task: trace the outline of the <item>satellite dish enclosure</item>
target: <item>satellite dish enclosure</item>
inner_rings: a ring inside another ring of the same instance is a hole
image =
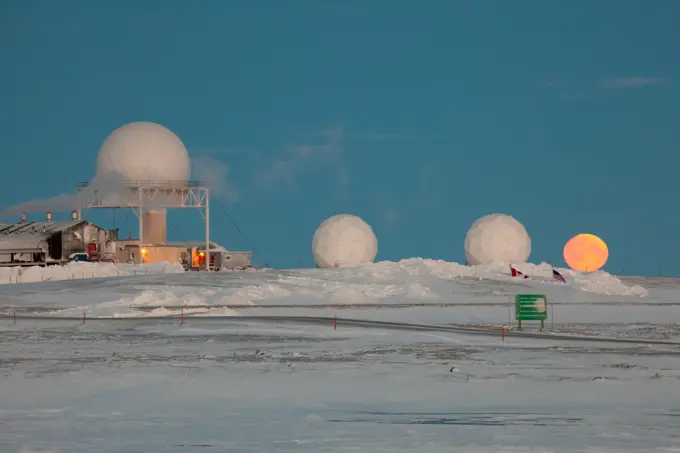
[[[501,214],[490,214],[475,221],[467,233],[464,244],[466,260],[469,265],[474,265],[498,263],[526,262],[531,253],[531,240],[524,226],[512,216]]]
[[[112,181],[117,182],[124,187],[115,187],[108,191],[98,187],[94,194],[84,190],[89,184],[80,184],[79,193],[86,194],[84,199],[79,199],[79,209],[84,208],[132,208],[139,220],[139,247],[167,244],[167,208],[197,208],[205,220],[206,236],[206,246],[209,242],[209,189],[198,182],[190,181],[191,166],[188,152],[179,137],[165,127],[155,123],[142,121],[127,124],[113,131],[104,141],[99,151],[96,167],[96,178],[101,181]],[[137,262],[141,264],[142,254],[138,253]],[[210,260],[206,259],[208,267]],[[78,218],[82,218],[79,211]]]
[[[339,214],[324,220],[315,232],[312,243],[312,250],[315,262],[318,267],[327,268],[353,266],[373,262],[377,254],[377,239],[370,225],[357,216],[346,214]]]

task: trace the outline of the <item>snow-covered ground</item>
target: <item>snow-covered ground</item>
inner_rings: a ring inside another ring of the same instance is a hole
[[[250,452],[287,451],[318,452],[362,451],[475,452],[680,452],[680,345],[650,344],[652,339],[680,342],[680,282],[672,279],[618,278],[605,273],[581,274],[559,268],[569,283],[554,282],[550,265],[517,266],[533,279],[510,278],[506,267],[470,267],[438,261],[412,259],[396,263],[384,262],[348,269],[205,273],[168,273],[169,268],[97,278],[0,285],[0,366],[0,451],[30,452],[227,451]],[[546,293],[550,305],[549,338],[501,337],[500,325],[508,323],[514,293]],[[488,335],[344,323],[346,318],[407,323],[499,325]],[[604,342],[555,334],[613,337]],[[304,323],[287,316],[330,317]],[[619,343],[616,338],[639,339],[640,343]],[[338,316],[337,329],[333,329],[332,316]]]
[[[0,287],[0,296],[7,300],[17,297],[17,309],[24,309],[28,307],[71,308],[95,310],[97,315],[121,316],[125,315],[144,316],[138,308],[161,307],[178,310],[182,306],[208,308],[218,306],[250,307],[303,306],[354,306],[408,304],[484,304],[507,305],[517,292],[540,292],[548,295],[550,303],[592,303],[611,302],[643,304],[677,302],[678,287],[645,288],[644,283],[627,284],[615,276],[602,272],[586,274],[564,269],[559,270],[568,280],[567,285],[552,279],[552,267],[546,264],[539,265],[525,264],[516,267],[533,277],[526,280],[509,276],[509,266],[466,266],[448,262],[419,259],[409,259],[398,262],[381,262],[353,268],[323,270],[319,269],[302,270],[204,273],[184,272],[176,265],[148,265],[144,266],[80,263],[75,263],[63,268],[31,268],[24,271],[23,277],[45,275],[31,280],[41,284],[23,284]],[[70,274],[94,277],[77,279],[64,283],[62,277]],[[96,277],[128,276],[128,278],[96,278]]]
[[[8,284],[85,279],[118,276],[125,276],[142,274],[177,273],[184,272],[183,267],[179,264],[158,263],[139,265],[116,263],[70,262],[62,266],[33,266],[24,268],[20,267],[0,267],[0,284]]]

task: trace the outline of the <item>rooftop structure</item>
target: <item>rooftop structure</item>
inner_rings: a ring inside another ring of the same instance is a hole
[[[30,222],[8,223],[0,223],[0,235],[28,235],[32,236],[37,235],[47,235],[58,232],[63,232],[85,221],[61,221],[57,222],[51,221],[45,221],[43,222]]]

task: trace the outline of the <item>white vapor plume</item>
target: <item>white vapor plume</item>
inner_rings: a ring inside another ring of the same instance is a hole
[[[17,216],[23,213],[42,212],[64,212],[78,209],[79,205],[85,201],[96,197],[106,197],[107,200],[112,200],[125,195],[125,182],[121,175],[113,173],[105,176],[97,176],[91,180],[89,184],[78,193],[62,194],[56,196],[44,199],[38,199],[22,203],[6,208],[0,215],[0,217],[6,217]]]
[[[37,199],[21,203],[7,208],[1,213],[0,217],[11,217],[18,216],[24,213],[47,212],[69,212],[83,206],[90,200],[98,199],[109,205],[116,204],[125,205],[125,200],[129,193],[125,178],[119,173],[112,172],[102,175],[97,175],[83,188],[79,192],[67,193],[44,199]],[[229,167],[223,163],[205,156],[200,156],[191,160],[194,176],[205,184],[211,191],[212,196],[230,201],[238,201],[238,194],[228,180]],[[158,194],[152,199],[143,200],[143,207],[151,209],[176,205],[177,200],[172,200]],[[153,169],[149,169],[149,174],[153,175]]]
[[[435,163],[428,163],[421,167],[419,171],[413,172],[411,176],[413,180],[411,187],[407,195],[396,199],[384,192],[375,193],[372,197],[376,205],[376,211],[380,216],[381,225],[384,229],[389,230],[402,223],[421,217],[420,212],[427,209],[434,209],[438,207],[441,201],[441,195],[445,190],[445,179],[442,175],[441,164]]]
[[[119,173],[112,172],[104,175],[97,175],[84,187],[78,193],[62,194],[53,197],[28,201],[7,208],[1,213],[0,217],[13,217],[24,213],[45,212],[68,212],[86,206],[90,200],[100,200],[107,205],[127,205],[127,199],[130,194],[125,178]],[[152,199],[146,197],[143,202],[143,208],[155,209],[174,205],[178,202],[160,194],[156,194]]]
[[[239,193],[230,181],[229,174],[229,166],[208,156],[202,155],[191,159],[192,172],[193,178],[200,181],[208,187],[211,192],[211,196],[231,202],[235,202],[239,200]]]
[[[325,167],[333,171],[335,175],[335,182],[340,185],[348,184],[349,175],[343,160],[345,133],[342,125],[336,125],[313,134],[319,138],[316,144],[305,144],[287,145],[285,155],[269,162],[264,162],[254,176],[254,183],[262,189],[274,189],[283,184],[291,186],[295,183],[299,176],[311,167]]]
[[[662,85],[664,81],[661,77],[620,77],[618,78],[612,78],[601,81],[601,86],[608,88],[627,88]]]

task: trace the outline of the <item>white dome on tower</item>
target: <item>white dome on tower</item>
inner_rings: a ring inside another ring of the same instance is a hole
[[[371,227],[359,217],[347,214],[340,214],[329,218],[322,222],[314,235],[312,243],[312,249],[315,263],[318,267],[325,268],[351,266],[373,262],[377,254],[377,240]]]
[[[512,262],[526,262],[531,252],[531,240],[524,226],[513,217],[505,214],[490,214],[479,219],[472,225],[466,236],[464,244],[467,264],[471,265]]]
[[[130,181],[140,181],[171,182],[177,184],[186,184],[190,177],[190,160],[186,149],[179,137],[165,127],[151,122],[133,122],[118,128],[109,135],[100,148],[97,160],[96,172],[98,177],[104,177],[114,175]]]

